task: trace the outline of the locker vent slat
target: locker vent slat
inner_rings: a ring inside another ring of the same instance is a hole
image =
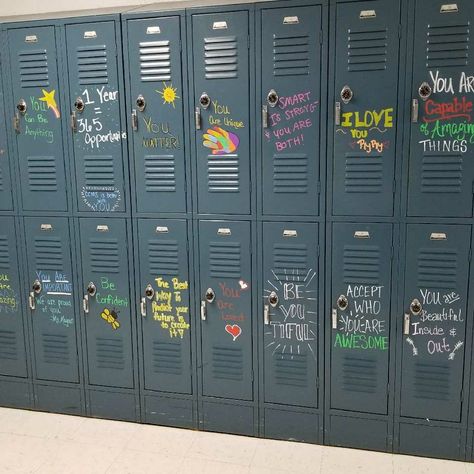
[[[28,189],[33,192],[55,192],[58,190],[57,175],[57,166],[55,157],[51,156],[27,156],[27,169]]]
[[[0,236],[0,269],[5,270],[9,270],[11,266],[10,256],[10,252],[7,237],[3,235],[4,236]]]
[[[468,21],[467,23],[455,25],[427,25],[426,38],[426,65],[427,69],[438,68],[467,66],[469,61],[469,41],[470,25]]]
[[[205,72],[205,79],[221,79],[238,78],[238,45],[236,36],[221,36],[223,37],[204,38],[204,50]]]
[[[47,49],[42,49],[40,50],[26,50],[18,52],[18,59],[20,75],[20,86],[23,88],[29,88],[46,87],[50,86],[49,79],[48,62]]]
[[[240,243],[236,242],[215,242],[211,241],[209,244],[210,274],[212,277],[235,278],[241,278],[241,252]]]
[[[223,155],[217,157],[213,155],[208,155],[208,192],[223,192],[227,193],[232,192],[238,193],[240,188],[239,171],[239,162],[238,155],[233,154]]]
[[[85,185],[92,188],[95,187],[103,188],[108,186],[113,187],[115,186],[115,179],[114,160],[113,156],[109,155],[94,156],[90,155],[84,157]]]
[[[69,346],[69,339],[68,335],[56,334],[42,334],[43,361],[48,364],[63,365],[69,365],[70,361]]]
[[[356,357],[352,355],[350,357],[344,356],[343,362],[342,373],[343,381],[342,385],[344,391],[351,393],[361,393],[372,394],[377,393],[378,379],[377,361],[373,359],[361,357]]]
[[[309,50],[309,35],[282,36],[274,35],[273,38],[273,76],[290,76],[309,75],[310,71]]]
[[[451,397],[450,398],[451,383],[450,378],[451,366],[437,362],[432,364],[417,362],[416,361],[413,379],[410,384],[414,393],[414,397],[423,400],[432,400],[449,401]]]
[[[362,156],[346,155],[345,168],[345,177],[344,184],[346,193],[381,193],[383,190],[383,162],[381,156],[369,156],[371,157]]]
[[[118,240],[113,238],[107,239],[105,238],[101,239],[93,238],[89,240],[89,259],[92,271],[100,274],[107,273],[120,273],[120,261]]]
[[[0,360],[18,360],[18,343],[16,333],[13,331],[4,330],[0,330]]]
[[[96,339],[96,362],[99,369],[123,370],[125,368],[124,347],[123,340],[121,339],[98,337]]]
[[[345,245],[343,253],[343,264],[344,284],[380,284],[380,248],[377,246],[359,245],[361,246],[351,245]]]
[[[452,249],[421,248],[419,252],[417,261],[418,267],[418,287],[425,288],[456,289],[457,285],[458,265],[458,254],[456,250]]]
[[[275,381],[277,385],[289,386],[302,388],[307,387],[310,380],[308,376],[308,368],[307,355],[305,354],[275,352],[273,356]]]
[[[422,184],[421,189],[423,193],[446,194],[461,193],[463,188],[462,184],[463,170],[463,159],[462,155],[445,155],[441,156],[431,155],[424,155],[422,163],[422,175],[421,173]]]
[[[347,70],[351,72],[359,72],[385,70],[387,66],[387,58],[388,32],[388,28],[370,29],[369,28],[362,30],[354,30],[348,29],[347,46],[348,49]]]
[[[147,192],[176,192],[176,170],[175,157],[172,155],[145,155],[145,184]]]
[[[212,347],[212,371],[214,379],[230,380],[237,381],[242,381],[244,377],[243,356],[242,349],[238,348],[232,348],[217,346]]]
[[[34,237],[34,244],[35,266],[36,271],[53,270],[64,271],[63,252],[63,247],[61,239],[57,237],[46,237],[43,236],[39,237]]]
[[[149,273],[156,276],[161,275],[178,275],[179,267],[178,248],[178,244],[176,240],[164,240],[150,239],[148,242],[148,255]]]
[[[302,283],[308,271],[307,266],[308,261],[307,248],[306,244],[286,244],[274,244],[273,249],[273,270],[276,276],[281,282],[288,281],[298,282],[300,280]]]
[[[108,73],[107,52],[106,45],[96,45],[94,46],[82,46],[76,48],[76,53],[78,72],[79,85],[98,84],[108,84]]]
[[[141,82],[166,81],[172,81],[170,41],[152,41],[150,42],[139,42],[140,67]]]
[[[166,343],[158,341],[153,341],[153,372],[159,374],[182,375],[182,365],[183,365],[181,353],[181,345],[178,343]]]
[[[287,154],[283,155],[274,155],[273,160],[273,193],[299,193],[306,194],[308,191],[308,157],[304,154]]]

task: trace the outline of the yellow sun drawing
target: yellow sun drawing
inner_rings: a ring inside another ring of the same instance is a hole
[[[173,104],[173,109],[175,106],[175,100],[181,98],[176,94],[177,88],[173,88],[172,84],[171,83],[168,87],[164,81],[163,84],[163,89],[161,90],[154,90],[163,97],[163,104],[169,103],[168,104]]]

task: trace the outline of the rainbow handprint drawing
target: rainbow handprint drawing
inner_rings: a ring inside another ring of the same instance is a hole
[[[212,129],[208,129],[207,132],[203,136],[203,145],[208,148],[212,150],[212,155],[221,155],[234,153],[237,149],[239,144],[239,140],[238,136],[231,132],[225,130],[215,125]]]

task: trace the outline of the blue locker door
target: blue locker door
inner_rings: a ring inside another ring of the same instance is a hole
[[[198,212],[206,213],[250,214],[250,171],[251,167],[249,109],[250,104],[249,31],[248,11],[223,13],[201,14],[192,16],[194,88],[196,165],[198,186]]]
[[[404,305],[403,328],[401,383],[401,416],[446,421],[460,421],[461,413],[464,364],[467,293],[471,231],[469,225],[457,225],[409,224],[407,228]]]
[[[78,327],[76,319],[72,262],[72,248],[70,226],[68,218],[43,218],[31,217],[25,219],[26,252],[28,268],[26,283],[28,294],[29,314],[32,324],[34,353],[37,379],[70,382],[79,382],[79,367],[77,343],[77,334]]]
[[[251,277],[250,222],[220,221],[199,221],[200,261],[200,277],[199,286],[201,306],[202,395],[245,400],[253,400],[253,379]]]
[[[263,227],[263,281],[264,289],[261,322],[263,326],[264,342],[264,384],[265,402],[311,407],[317,407],[318,395],[318,344],[319,330],[318,307],[318,225],[311,223],[274,223],[264,222]]]
[[[125,211],[124,165],[122,141],[127,137],[121,122],[121,110],[122,92],[119,88],[118,66],[117,62],[119,52],[116,43],[116,25],[114,21],[93,23],[84,23],[66,26],[66,35],[69,78],[69,104],[71,116],[70,132],[73,137],[73,148],[76,174],[77,204],[78,211],[101,212]]]
[[[138,224],[139,268],[140,279],[138,283],[137,295],[140,299],[141,324],[143,345],[144,380],[146,389],[187,394],[192,393],[190,316],[188,243],[187,234],[187,223],[183,220],[171,220],[139,219]]]
[[[7,375],[23,377],[27,376],[23,313],[21,309],[20,274],[17,247],[19,239],[16,233],[15,221],[13,217],[0,217],[0,375]]]
[[[334,223],[333,228],[331,309],[330,368],[330,408],[386,415],[388,406],[389,349],[392,258],[392,224],[368,224]]]
[[[137,212],[186,212],[186,177],[184,124],[183,126],[185,92],[183,88],[180,20],[178,16],[148,19],[129,20],[127,24],[128,32],[128,72],[130,80],[130,88],[132,128],[130,138],[133,142],[133,160],[135,172],[135,198]]]
[[[30,211],[67,211],[66,192],[67,191],[61,119],[64,112],[60,100],[55,32],[53,26],[43,26],[8,30],[8,38],[10,53],[10,71],[13,90],[13,103],[11,108],[15,113],[15,132],[18,153],[17,157],[22,178],[21,185],[23,209]]]
[[[350,215],[392,216],[393,212],[394,175],[395,169],[399,50],[399,2],[392,0],[375,0],[377,1],[337,3],[337,20],[334,91],[335,113],[333,161],[333,215]]]
[[[0,80],[0,120],[1,124],[0,129],[0,210],[3,211],[13,210],[13,205],[12,192],[11,175],[10,154],[8,149],[7,136],[7,120],[5,114],[4,104],[5,99],[1,79]]]
[[[133,372],[134,360],[132,337],[132,320],[130,296],[130,280],[131,270],[128,263],[128,249],[132,248],[125,219],[111,218],[104,219],[92,218],[80,218],[81,253],[82,259],[83,311],[86,328],[88,383],[94,385],[127,388],[133,388]]]
[[[415,0],[415,11],[413,67],[411,86],[412,119],[409,143],[408,214],[412,216],[472,217],[474,166],[474,132],[472,108],[474,97],[474,78],[471,66],[474,47],[471,25],[474,20],[474,3],[470,0],[461,0],[454,3],[434,2],[430,0]]]
[[[317,215],[319,210],[320,132],[320,115],[321,111],[320,98],[321,50],[320,37],[321,27],[321,7],[317,6],[272,9],[262,10],[261,31],[262,50],[261,89],[261,107],[268,124],[263,123],[262,153],[263,201],[263,213],[267,215]]]

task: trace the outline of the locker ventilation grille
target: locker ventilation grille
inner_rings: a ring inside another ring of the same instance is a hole
[[[353,283],[364,284],[378,284],[380,281],[380,276],[379,272],[380,268],[380,250],[378,246],[359,245],[359,246],[346,245],[344,248],[343,261],[344,283],[349,284]]]
[[[348,41],[347,45],[348,49],[347,70],[351,72],[359,72],[368,71],[385,70],[387,66],[387,56],[388,30],[386,29],[371,29],[354,31],[350,29],[348,31]]]
[[[157,341],[153,341],[153,373],[163,373],[175,375],[182,375],[182,368],[181,345],[178,343],[165,343]]]
[[[30,51],[20,51],[18,54],[18,58],[20,74],[20,84],[22,88],[37,87],[47,87],[50,85],[49,80],[47,50],[32,50]]]
[[[14,331],[0,330],[0,360],[18,360],[18,350],[16,334]]]
[[[426,41],[427,47],[426,66],[428,69],[450,67],[464,66],[468,65],[469,49],[469,23],[457,25],[441,26],[427,25],[427,37]]]
[[[58,187],[57,184],[57,170],[55,157],[49,156],[28,156],[27,159],[28,186],[30,191],[35,192],[56,192]]]
[[[352,357],[344,357],[343,366],[343,389],[347,392],[355,392],[372,394],[377,392],[377,378],[378,374],[377,369],[377,364],[376,360],[351,356]]]
[[[69,339],[67,335],[51,334],[43,334],[42,336],[43,356],[44,362],[48,364],[65,365],[69,365],[70,362],[69,357]]]
[[[450,377],[451,367],[438,362],[435,364],[425,364],[416,362],[415,365],[415,371],[413,379],[410,385],[412,384],[414,391],[415,398],[426,400],[441,400],[446,401],[450,399]]]
[[[154,240],[152,239],[148,241],[148,251],[149,271],[151,275],[177,275],[179,267],[178,248],[178,243],[174,240]]]
[[[89,187],[98,187],[102,188],[108,186],[112,187],[115,185],[114,170],[114,157],[106,155],[102,156],[93,156],[89,155],[84,157],[85,184]]]
[[[426,248],[421,248],[418,257],[418,287],[427,288],[456,289],[457,285],[458,261],[458,253],[454,250]]]
[[[123,343],[122,339],[115,339],[98,337],[96,340],[96,347],[97,367],[100,369],[104,369],[123,370],[125,366]]]
[[[164,81],[170,81],[172,77],[171,74],[170,49],[170,41],[155,41],[151,42],[139,42],[140,62],[140,69],[141,79],[143,82]]]
[[[92,271],[100,274],[107,273],[120,273],[120,266],[119,247],[117,239],[107,239],[89,239],[90,259]]]
[[[210,267],[210,273],[212,277],[235,278],[241,278],[241,253],[240,244],[237,242],[210,242],[209,245]]]
[[[237,38],[234,36],[225,36],[223,37],[204,38],[204,44],[205,74],[206,79],[219,79],[238,78],[238,59]]]
[[[347,155],[346,153],[345,172],[345,179],[344,184],[346,193],[382,193],[383,175],[383,159],[379,156],[369,156],[371,157]]]
[[[63,270],[64,265],[63,258],[63,251],[61,239],[57,237],[36,237],[34,240],[35,264],[36,270]]]
[[[308,376],[308,371],[307,354],[276,353],[273,356],[275,367],[275,380],[278,385],[292,386],[297,387],[307,387],[309,379]]]
[[[463,159],[461,155],[446,155],[442,156],[424,155],[422,165],[422,192],[438,194],[441,193],[462,193],[462,188],[463,164]]]
[[[223,379],[239,381],[243,381],[243,357],[242,350],[238,348],[233,348],[214,346],[212,349],[212,368],[213,378],[218,379]]]
[[[308,75],[310,71],[309,54],[309,35],[289,36],[280,36],[274,35],[273,46],[273,76],[285,76]]]
[[[147,192],[176,192],[175,160],[175,157],[172,155],[145,155],[145,183]]]
[[[299,193],[306,194],[308,191],[308,178],[307,174],[308,168],[308,157],[304,154],[288,154],[284,155],[274,155],[273,164],[273,193]]]
[[[6,236],[0,236],[0,269],[5,270],[11,269],[10,268],[11,264],[10,263],[10,253],[9,249],[8,240]]]
[[[307,254],[307,246],[303,244],[286,245],[278,244],[273,245],[273,267],[276,277],[281,281],[303,281],[306,275],[308,259]]]
[[[208,157],[208,188],[209,192],[224,192],[226,193],[233,192],[239,193],[239,163],[238,156],[234,154],[229,154],[216,157],[210,154]]]
[[[95,45],[97,46],[79,47],[76,48],[79,84],[83,85],[94,84],[108,84],[108,75],[107,54],[106,45]]]

